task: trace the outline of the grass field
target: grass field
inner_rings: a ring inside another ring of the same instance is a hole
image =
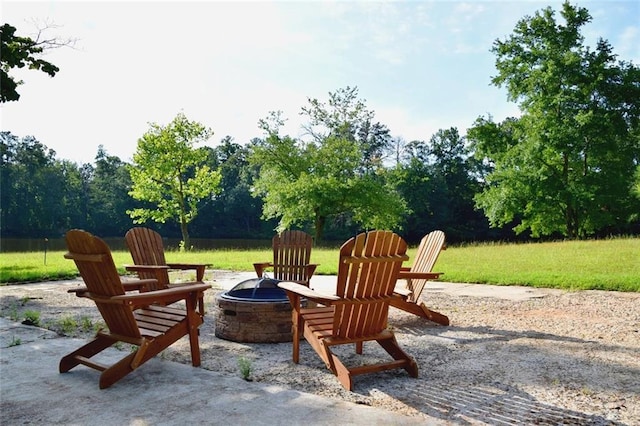
[[[503,285],[521,285],[538,287],[572,289],[592,289],[640,292],[640,238],[614,238],[616,239],[516,244],[504,244],[494,243],[451,247],[441,253],[433,271],[444,272],[442,280],[456,282],[481,283]],[[0,253],[0,283],[32,282],[76,277],[77,271],[72,261],[64,259],[62,251],[47,253],[45,262],[44,252],[14,253]],[[213,269],[252,271],[252,262],[267,261],[271,258],[270,250],[214,250],[210,251],[181,252],[173,251],[165,253],[170,262],[206,263]],[[317,248],[312,251],[312,262],[319,264],[316,274],[332,275],[337,271],[337,249],[327,249]],[[114,251],[113,258],[121,273],[125,273],[123,265],[132,262],[129,253],[125,251]],[[410,258],[414,255],[416,248],[412,247],[409,251]]]

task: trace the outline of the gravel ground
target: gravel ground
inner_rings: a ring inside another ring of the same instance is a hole
[[[640,294],[597,291],[578,291],[544,290],[544,296],[523,301],[514,301],[488,297],[453,296],[443,293],[429,293],[427,304],[432,308],[449,316],[452,324],[447,327],[436,325],[399,310],[391,308],[389,323],[402,347],[415,358],[420,369],[420,378],[412,379],[402,370],[357,376],[353,392],[346,391],[307,344],[302,343],[299,365],[291,363],[291,343],[267,344],[230,342],[215,337],[214,308],[216,296],[222,289],[215,288],[207,292],[206,301],[208,312],[201,330],[202,367],[231,375],[239,375],[238,358],[249,359],[252,370],[250,380],[279,385],[331,398],[379,407],[409,416],[423,417],[430,416],[457,424],[567,424],[590,425],[640,425]],[[67,336],[90,337],[101,318],[92,302],[66,293],[67,289],[78,285],[78,281],[33,285],[0,286],[0,315],[22,321],[27,311],[38,312],[40,324]],[[354,355],[352,347],[345,347],[342,353],[346,363],[386,359],[375,343],[365,344],[364,356]],[[160,355],[164,358],[190,364],[188,341],[183,339]]]

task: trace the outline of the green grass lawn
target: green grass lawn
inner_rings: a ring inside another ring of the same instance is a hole
[[[445,272],[441,279],[445,281],[507,285],[521,285],[539,287],[573,289],[593,289],[640,292],[640,238],[618,238],[603,240],[553,242],[547,243],[507,244],[493,243],[450,247],[441,253],[433,271]],[[29,282],[77,277],[77,271],[72,261],[65,259],[61,252],[47,252],[46,261],[42,252],[0,254],[0,283]],[[271,250],[211,250],[190,252],[169,251],[165,254],[169,262],[207,263],[213,269],[253,271],[252,263],[271,260]],[[315,273],[328,275],[337,273],[337,249],[314,248],[311,261],[320,265]],[[132,262],[129,253],[125,251],[115,251],[112,256],[121,273],[125,273],[123,265]],[[409,249],[409,256],[413,257],[416,247]]]
[[[592,289],[640,292],[640,238],[619,238],[619,239],[518,244],[487,244],[453,248],[442,252],[435,269],[446,272],[442,279],[447,281],[481,283],[504,285],[523,285],[537,287],[572,289]]]

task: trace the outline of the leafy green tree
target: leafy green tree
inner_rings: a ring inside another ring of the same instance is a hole
[[[88,224],[87,198],[86,185],[82,171],[76,163],[68,160],[62,159],[55,162],[53,171],[46,182],[45,202],[49,205],[53,213],[52,216],[55,220],[52,224],[52,234],[62,236],[68,230],[74,228],[86,228]]]
[[[41,236],[47,236],[49,231],[50,215],[44,199],[46,182],[48,173],[54,162],[55,153],[31,136],[18,139],[9,134],[4,140],[8,144],[6,152],[8,154],[3,164],[3,169],[9,172],[7,180],[3,175],[2,192],[9,195],[9,200],[3,200],[2,210],[3,214],[3,232],[17,236],[28,236],[30,232],[36,231],[41,233]]]
[[[437,183],[438,179],[432,172],[432,167],[428,164],[421,161],[416,157],[412,157],[397,165],[390,173],[390,178],[393,185],[406,201],[409,213],[403,226],[405,239],[409,242],[416,243],[427,231],[435,229],[442,229],[441,223],[445,220],[440,215],[445,213],[440,202],[445,200],[444,186]]]
[[[137,149],[133,157],[134,161],[129,170],[133,186],[129,194],[136,200],[148,202],[155,207],[137,208],[126,211],[136,223],[143,223],[149,220],[162,223],[172,218],[179,222],[184,246],[187,250],[191,247],[187,224],[197,216],[199,202],[205,198],[214,196],[218,191],[221,177],[219,171],[211,170],[207,164],[207,150],[193,148],[195,144],[209,139],[213,132],[199,123],[188,120],[184,114],[180,113],[165,127],[152,123],[149,130],[138,141]]]
[[[21,97],[17,90],[22,81],[17,81],[9,75],[10,70],[14,68],[22,68],[26,66],[30,69],[39,70],[46,73],[52,77],[59,71],[58,67],[51,63],[39,58],[45,50],[65,46],[70,46],[74,44],[75,40],[61,40],[57,38],[43,38],[46,28],[39,30],[35,40],[29,37],[23,37],[16,35],[16,28],[6,23],[0,26],[0,102],[17,101]]]
[[[494,168],[486,179],[487,187],[476,197],[477,205],[484,210],[492,225],[497,226],[517,220],[516,233],[529,229],[533,237],[558,233],[570,238],[582,238],[606,227],[626,222],[640,206],[630,195],[634,170],[640,159],[640,145],[638,137],[638,123],[640,119],[640,70],[629,62],[617,61],[609,42],[599,39],[594,50],[584,44],[580,29],[592,19],[586,9],[564,3],[561,12],[562,22],[557,24],[553,9],[547,8],[519,21],[511,36],[502,41],[496,40],[491,51],[496,55],[497,74],[492,80],[493,85],[507,88],[509,99],[519,103],[523,116],[500,123],[480,117],[468,133],[478,155]]]
[[[0,230],[3,236],[17,236],[20,229],[20,221],[25,219],[25,215],[19,215],[18,212],[20,207],[18,198],[21,194],[17,193],[19,183],[23,177],[20,172],[17,157],[17,152],[19,145],[19,137],[9,132],[3,130],[0,134],[1,159],[0,168],[0,182],[1,186],[0,195]]]
[[[127,164],[118,157],[109,155],[101,144],[95,158],[95,166],[86,165],[85,178],[88,183],[87,191],[89,200],[87,204],[87,217],[93,229],[99,228],[101,235],[110,236],[122,236],[131,227],[132,221],[126,212],[137,207],[140,203],[129,197],[128,193],[133,186]]]
[[[82,208],[86,204],[81,197],[82,177],[77,166],[67,160],[56,160],[54,151],[48,148],[33,136],[19,138],[8,132],[1,132],[0,137],[0,144],[2,148],[2,161],[0,166],[2,183],[0,216],[2,235],[25,237],[48,237],[62,235],[70,226],[84,227],[86,223]]]
[[[407,201],[411,213],[407,218],[406,232],[407,240],[417,241],[428,232],[435,229],[440,229],[446,232],[449,242],[482,238],[482,233],[489,227],[481,213],[475,210],[473,197],[480,189],[479,178],[482,174],[482,168],[474,158],[465,138],[460,136],[456,127],[448,129],[441,129],[432,136],[428,142],[420,141],[413,141],[405,145],[401,164],[393,170],[394,183]]]
[[[399,226],[407,204],[387,181],[384,169],[374,161],[372,144],[366,145],[363,141],[371,142],[370,137],[359,141],[356,135],[363,124],[372,116],[354,95],[354,91],[348,90],[330,94],[329,107],[315,100],[310,100],[310,106],[303,109],[303,114],[309,115],[310,121],[306,128],[313,138],[307,142],[279,135],[279,128],[284,122],[278,113],[272,113],[269,118],[259,123],[268,136],[262,143],[254,146],[249,162],[260,167],[260,174],[254,186],[256,196],[262,196],[264,203],[263,218],[280,218],[278,230],[286,229],[296,225],[303,226],[312,221],[315,232],[316,242],[322,240],[327,221],[346,217],[366,228],[391,228]]]
[[[486,168],[473,156],[473,152],[465,137],[461,137],[456,127],[446,129],[440,129],[430,139],[427,152],[432,166],[433,181],[440,187],[439,194],[444,195],[444,199],[431,201],[437,203],[436,208],[442,221],[439,227],[445,231],[449,241],[459,241],[481,239],[485,239],[488,226],[486,218],[475,208],[474,197],[482,188],[480,182],[486,172]]]
[[[303,127],[307,134],[311,136],[316,143],[321,143],[330,136],[345,139],[358,144],[362,154],[362,161],[359,168],[366,172],[374,173],[382,167],[381,163],[386,154],[393,148],[393,142],[388,127],[378,122],[373,122],[375,116],[374,112],[367,109],[366,102],[358,97],[358,88],[348,86],[329,93],[329,98],[327,102],[322,102],[315,98],[307,100],[309,105],[302,107],[301,115],[307,116],[309,120]]]
[[[204,236],[222,238],[241,238],[254,239],[261,238],[270,239],[273,233],[273,229],[276,225],[270,221],[261,221],[262,205],[261,199],[252,196],[253,182],[258,173],[257,169],[249,164],[248,159],[250,148],[250,144],[243,146],[234,142],[232,137],[226,136],[213,148],[208,148],[208,165],[221,171],[220,193],[217,197],[205,201],[200,209],[199,215],[192,223],[191,229]],[[212,217],[216,217],[215,221],[208,220]]]

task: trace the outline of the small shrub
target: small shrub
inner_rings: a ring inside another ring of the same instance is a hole
[[[251,381],[250,377],[252,370],[252,366],[251,362],[248,358],[244,357],[240,357],[238,360],[238,364],[242,378],[247,381]]]
[[[31,310],[28,310],[24,312],[24,319],[21,324],[36,326],[40,326],[40,312]]]
[[[77,322],[73,317],[69,316],[65,316],[58,320],[58,325],[63,333],[65,334],[69,334],[76,330],[78,326]]]
[[[93,330],[96,334],[102,330],[106,329],[106,323],[103,322],[105,321],[97,321],[97,322],[93,324]]]
[[[87,316],[82,316],[80,319],[80,327],[82,331],[87,332],[93,329],[93,323],[91,319]]]
[[[11,341],[9,342],[8,347],[11,347],[20,345],[22,343],[20,338],[13,336]]]

